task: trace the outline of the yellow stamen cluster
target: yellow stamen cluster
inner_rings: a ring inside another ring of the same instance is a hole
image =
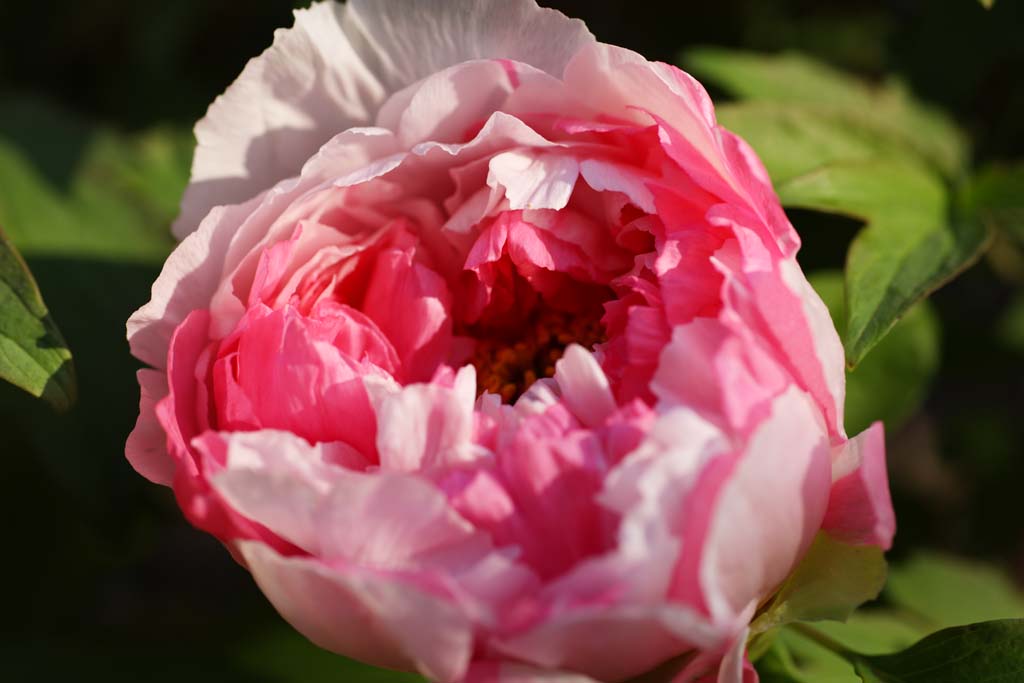
[[[600,311],[581,314],[572,314],[546,309],[536,312],[525,324],[523,332],[510,332],[476,335],[477,341],[471,362],[477,370],[479,393],[488,392],[500,395],[505,403],[511,403],[524,393],[538,378],[554,376],[555,366],[569,344],[577,343],[589,349],[604,340],[604,329],[600,321]]]

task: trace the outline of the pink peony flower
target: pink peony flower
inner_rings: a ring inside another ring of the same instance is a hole
[[[799,239],[781,209],[762,166],[747,144],[716,124],[712,104],[699,84],[681,70],[594,40],[583,24],[524,0],[354,0],[316,3],[249,65],[197,126],[198,149],[175,233],[182,240],[153,287],[152,298],[127,324],[132,353],[154,369],[140,370],[140,416],[126,450],[139,473],[173,489],[187,519],[226,543],[287,621],[322,647],[381,666],[413,670],[441,683],[621,682],[680,656],[677,682],[756,680],[744,656],[745,632],[753,612],[789,574],[819,530],[845,542],[888,547],[894,530],[880,425],[849,441],[842,426],[844,375],[842,347],[825,308],[796,265]]]

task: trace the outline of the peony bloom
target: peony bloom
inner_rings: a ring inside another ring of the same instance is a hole
[[[187,519],[224,541],[286,619],[319,646],[378,665],[416,671],[440,683],[619,683],[678,657],[678,681],[741,682],[757,678],[744,655],[746,625],[822,530],[843,542],[888,547],[894,530],[879,425],[850,441],[843,428],[843,352],[831,320],[794,260],[799,243],[757,158],[744,142],[716,124],[712,103],[696,80],[672,67],[594,40],[583,24],[524,0],[353,0],[314,4],[249,65],[197,126],[198,149],[175,233],[181,240],[153,287],[152,298],[127,324],[132,353],[153,368],[140,370],[140,417],[127,445],[128,460],[148,479],[171,486]]]

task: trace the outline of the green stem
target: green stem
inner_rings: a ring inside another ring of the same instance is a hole
[[[806,623],[797,622],[789,624],[789,627],[837,655],[852,663],[858,658],[857,654],[832,638]]]

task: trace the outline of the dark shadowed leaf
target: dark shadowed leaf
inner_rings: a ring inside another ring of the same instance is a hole
[[[937,632],[904,651],[890,655],[857,657],[854,662],[857,673],[865,683],[1009,683],[1024,680],[1024,620],[1015,619],[986,622],[952,628]]]
[[[1024,162],[1014,164],[992,164],[981,169],[970,181],[962,191],[960,198],[965,211],[975,215],[992,228],[1003,231],[1020,244],[1024,244]]]

